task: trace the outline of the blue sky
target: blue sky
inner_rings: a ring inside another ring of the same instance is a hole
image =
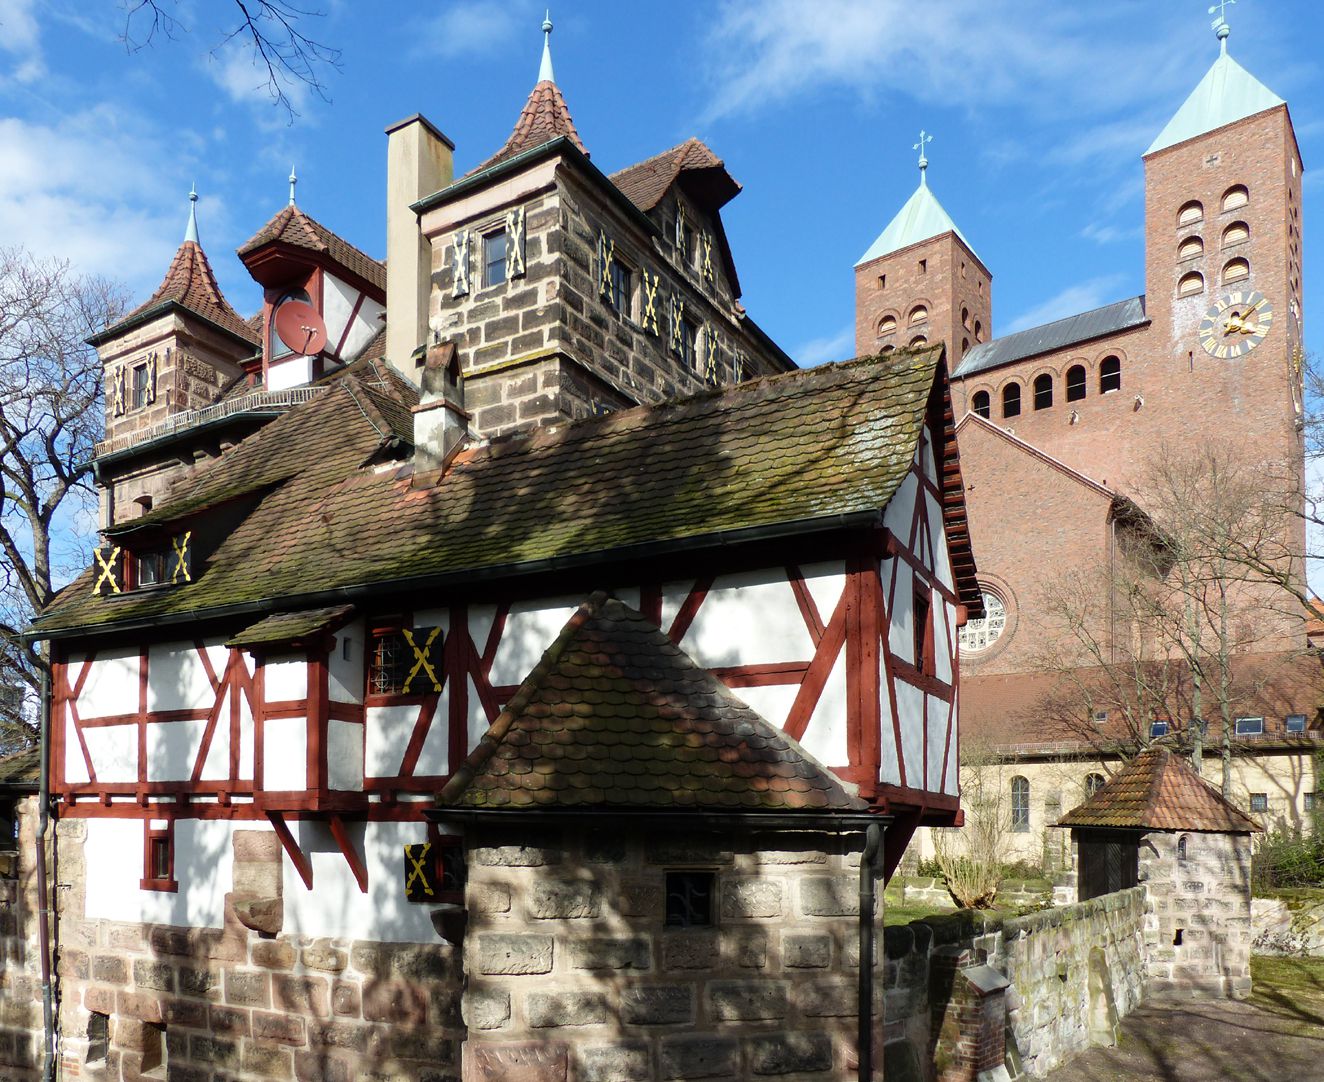
[[[724,212],[750,313],[802,363],[844,358],[852,351],[852,265],[914,189],[917,131],[932,131],[930,184],[993,273],[994,329],[997,335],[1143,291],[1141,153],[1217,56],[1205,0],[719,0],[702,3],[585,2],[553,9],[556,76],[594,161],[609,172],[696,134],[710,144],[746,188]],[[306,0],[326,11],[309,32],[342,51],[341,71],[326,74],[330,101],[296,93],[297,118],[273,107],[245,50],[217,45],[234,9],[229,0],[181,0],[174,8],[187,31],[134,52],[125,48],[121,0],[0,0],[0,244],[18,243],[124,281],[140,300],[157,284],[183,232],[190,183],[198,182],[202,242],[232,303],[247,315],[261,297],[232,252],[285,203],[290,164],[298,168],[300,206],[375,256],[384,251],[385,125],[420,111],[455,140],[457,171],[469,169],[503,142],[538,72],[542,7],[526,0],[406,3]],[[1317,0],[1243,0],[1230,10],[1232,55],[1289,103],[1304,156],[1307,346],[1320,353],[1324,336],[1309,317],[1323,300],[1310,253],[1324,250],[1316,209],[1324,192],[1324,5]]]

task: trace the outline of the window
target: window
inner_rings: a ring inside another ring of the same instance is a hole
[[[976,343],[983,341],[983,330],[981,321],[976,320],[974,326],[974,333]]]
[[[1186,226],[1203,220],[1203,205],[1195,199],[1182,205],[1178,212],[1177,219],[1178,226]]]
[[[1002,392],[1002,418],[1011,418],[1019,415],[1021,408],[1021,389],[1018,383],[1013,382],[1006,385]]]
[[[1247,205],[1249,201],[1248,189],[1243,185],[1235,185],[1227,190],[1223,196],[1221,205],[1223,211],[1230,211]]]
[[[1036,377],[1033,384],[1033,403],[1035,411],[1051,408],[1053,404],[1053,380],[1051,375],[1046,372]]]
[[[1307,792],[1303,794],[1303,810],[1308,811],[1313,811],[1315,808],[1315,792]]]
[[[1204,278],[1199,272],[1191,272],[1182,276],[1178,282],[1177,293],[1179,297],[1187,297],[1199,294],[1204,289]]]
[[[141,1031],[142,1049],[139,1073],[145,1076],[164,1077],[167,1064],[167,1051],[166,1032],[164,1024],[144,1022]]]
[[[886,274],[884,273],[878,275],[878,288],[882,290],[886,288]]]
[[[894,333],[897,328],[897,321],[895,316],[888,315],[883,317],[878,326],[877,332],[880,337]]]
[[[612,307],[620,314],[628,317],[632,316],[632,271],[617,258],[613,258],[609,266],[610,283],[609,300]]]
[[[935,674],[934,639],[932,623],[931,600],[930,588],[921,580],[915,578],[913,588],[913,657],[915,666],[922,674],[931,676]]]
[[[697,325],[688,319],[682,317],[681,323],[680,346],[680,353],[682,361],[686,368],[693,370],[696,368],[696,355]]]
[[[107,1057],[109,1049],[109,1015],[92,1010],[89,1015],[87,1027],[88,1048],[85,1062],[88,1067],[104,1063]]]
[[[975,653],[992,645],[1005,631],[1007,620],[1005,604],[999,596],[985,588],[981,593],[985,616],[980,619],[970,619],[958,632],[958,643],[962,653]]]
[[[144,864],[140,889],[175,893],[178,889],[174,874],[174,834],[172,821],[153,820],[147,823],[144,841]]]
[[[927,259],[922,259],[918,261],[918,270],[920,274],[925,274],[927,271]]]
[[[1066,372],[1066,398],[1067,402],[1082,400],[1086,397],[1087,389],[1087,380],[1086,371],[1083,365],[1074,365]]]
[[[1169,731],[1169,723],[1166,721],[1152,721],[1150,727],[1150,739],[1156,739],[1167,735]]]
[[[1189,237],[1179,245],[1178,256],[1179,261],[1195,258],[1201,255],[1204,250],[1204,245],[1202,240],[1199,236]]]
[[[1250,269],[1248,261],[1242,257],[1228,261],[1225,265],[1222,272],[1222,282],[1227,283],[1243,280],[1250,275]]]
[[[484,236],[482,241],[483,251],[483,286],[488,287],[503,283],[506,279],[507,232],[503,229]]]
[[[1105,779],[1103,775],[1098,773],[1089,773],[1085,780],[1085,789],[1087,797],[1092,797],[1105,783]]]
[[[1027,779],[1017,775],[1011,781],[1011,828],[1014,833],[1028,833],[1030,828],[1030,785]]]
[[[1183,834],[1178,838],[1176,850],[1176,855],[1178,863],[1183,863],[1187,861],[1188,857],[1188,835]]]
[[[383,630],[374,632],[369,641],[368,694],[401,694],[411,666],[407,662],[413,655],[400,630]]]
[[[1242,243],[1248,240],[1250,232],[1248,224],[1243,221],[1236,221],[1226,227],[1222,236],[1222,246],[1226,247]]]
[[[1264,717],[1236,717],[1235,722],[1235,733],[1239,736],[1254,736],[1263,735],[1264,729]]]
[[[925,336],[921,335],[917,335],[910,340],[909,345],[912,348],[916,348],[927,344],[927,340]]]
[[[962,307],[960,315],[962,326],[968,328],[970,325],[970,316],[968,308]]]
[[[1264,813],[1268,811],[1268,801],[1266,793],[1250,793],[1250,808],[1251,812]]]
[[[1120,390],[1121,386],[1121,360],[1115,356],[1108,356],[1101,362],[1099,372],[1099,385],[1100,393],[1104,394]]]
[[[1109,713],[1106,709],[1100,709],[1093,712],[1093,720],[1095,724],[1104,724],[1108,721]]]
[[[928,311],[926,307],[922,305],[918,305],[911,310],[909,317],[909,324],[913,326],[928,319]]]
[[[963,338],[961,345],[961,357],[970,349],[970,342],[968,338]]]
[[[1305,731],[1306,725],[1306,716],[1303,714],[1292,714],[1285,717],[1285,731],[1289,733],[1300,733]]]
[[[987,391],[982,390],[975,392],[972,398],[972,408],[974,413],[986,419],[990,418],[990,397]]]
[[[665,924],[669,927],[689,928],[694,927],[707,927],[713,925],[713,908],[715,873],[708,871],[670,871],[665,873]]]
[[[134,580],[132,584],[133,588],[139,588],[162,584],[165,580],[165,555],[163,551],[157,550],[136,555],[134,559]]]
[[[148,404],[149,366],[145,363],[132,367],[132,408],[136,410],[144,407]]]

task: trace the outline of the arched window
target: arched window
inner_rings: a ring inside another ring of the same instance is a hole
[[[1101,362],[1099,370],[1099,379],[1100,393],[1104,394],[1121,389],[1121,360],[1115,356],[1108,356]]]
[[[990,397],[988,392],[983,389],[974,393],[972,397],[972,411],[986,420],[990,417]]]
[[[1249,238],[1250,232],[1248,223],[1241,221],[1235,221],[1227,226],[1222,235],[1222,246],[1226,247],[1245,242]]]
[[[962,340],[960,353],[962,357],[970,349],[970,342],[968,338],[963,338]]]
[[[1091,797],[1105,784],[1105,779],[1103,775],[1098,773],[1089,773],[1085,780],[1085,789],[1087,797]]]
[[[1050,373],[1042,373],[1033,380],[1033,403],[1035,411],[1051,408],[1053,403],[1053,380]]]
[[[985,616],[979,619],[968,619],[965,625],[958,630],[958,644],[962,655],[979,652],[987,648],[1000,638],[1007,626],[1007,613],[1005,604],[999,596],[988,588],[982,588],[981,593]]]
[[[1229,283],[1242,280],[1248,277],[1250,273],[1249,262],[1242,257],[1228,261],[1225,265],[1222,272],[1222,282]]]
[[[1248,204],[1249,200],[1249,195],[1247,187],[1243,185],[1235,185],[1225,192],[1222,199],[1222,211],[1228,211],[1240,208]]]
[[[1178,261],[1190,259],[1200,256],[1204,250],[1203,240],[1198,236],[1192,236],[1183,241],[1179,246],[1178,255]]]
[[[927,340],[925,336],[921,335],[916,335],[909,343],[909,347],[919,347],[927,344]]]
[[[926,307],[922,305],[917,305],[911,311],[909,315],[909,324],[913,326],[928,319],[928,311]]]
[[[1066,398],[1068,402],[1081,400],[1086,397],[1087,389],[1087,379],[1085,367],[1081,365],[1074,365],[1066,372]]]
[[[1203,220],[1204,214],[1202,204],[1197,200],[1192,200],[1182,205],[1178,212],[1177,221],[1178,226],[1186,226]]]
[[[977,343],[983,341],[983,334],[982,323],[978,320],[976,320],[974,326],[974,336]]]
[[[1018,833],[1030,832],[1030,785],[1027,779],[1021,776],[1011,778],[1011,831]]]
[[[892,344],[889,343],[881,347],[880,354],[884,354],[892,352],[896,347]]]
[[[1002,393],[1002,418],[1011,418],[1019,415],[1021,408],[1021,389],[1019,383],[1011,382],[1004,387]]]
[[[880,320],[877,331],[878,336],[884,336],[895,332],[897,328],[897,321],[895,316],[887,315]]]
[[[961,325],[968,328],[970,324],[969,321],[969,311],[967,307],[962,307],[961,312]]]
[[[1182,864],[1187,861],[1189,854],[1189,836],[1184,834],[1177,839],[1176,853],[1177,861]]]
[[[1204,285],[1203,276],[1198,272],[1191,272],[1181,277],[1178,284],[1177,293],[1179,297],[1187,297],[1196,295],[1203,291]]]

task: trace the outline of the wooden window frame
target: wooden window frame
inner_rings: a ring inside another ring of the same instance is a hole
[[[1003,386],[1001,394],[1002,418],[1007,419],[1017,417],[1021,414],[1021,388],[1018,382],[1013,381]]]
[[[926,677],[936,677],[936,660],[934,622],[935,618],[931,585],[917,575],[912,580],[913,661],[916,671]]]
[[[434,824],[428,824],[428,841],[433,844],[434,880],[437,885],[436,904],[453,904],[463,906],[465,902],[465,889],[467,882],[467,865],[465,860],[463,837],[459,835],[441,833]],[[458,879],[458,885],[447,890],[448,865],[452,880]]]
[[[481,234],[482,276],[481,289],[493,288],[504,284],[508,281],[506,252],[511,238],[503,225]],[[490,252],[495,245],[497,238],[501,238],[501,249],[499,259],[492,259]],[[493,267],[499,268],[499,274],[493,277]]]
[[[1122,389],[1122,366],[1121,359],[1114,355],[1109,355],[1100,362],[1099,373],[1099,380],[1100,394],[1108,394],[1118,392]],[[1110,361],[1115,362],[1115,368],[1109,365]]]
[[[1012,778],[1010,783],[1011,803],[1010,829],[1012,833],[1029,833],[1031,818],[1031,788],[1029,780],[1023,776],[1017,775]]]
[[[1265,814],[1269,812],[1268,797],[1267,792],[1250,792],[1248,795],[1249,808],[1252,813],[1261,814]]]
[[[1084,365],[1077,364],[1069,367],[1065,376],[1065,399],[1067,403],[1084,400],[1087,396],[1088,390],[1088,375]]]
[[[419,691],[407,693],[399,690],[379,691],[374,689],[374,674],[378,640],[397,635],[404,651],[408,654],[408,647],[403,638],[403,630],[412,623],[409,618],[402,616],[370,621],[366,629],[364,649],[364,706],[414,705],[421,702],[426,693]]]
[[[130,374],[130,408],[135,411],[146,408],[148,404],[150,375],[148,362],[143,362],[132,366]],[[139,379],[141,375],[141,384]]]
[[[713,928],[717,926],[717,915],[718,875],[716,869],[706,868],[674,868],[663,871],[663,891],[664,895],[663,922],[665,928],[687,931]],[[706,898],[707,909],[703,920],[672,919],[673,913],[672,903],[673,893],[679,895],[678,891],[673,891],[673,883],[677,888],[682,884],[672,877],[706,877],[708,888]]]
[[[987,420],[991,418],[991,396],[987,390],[980,390],[975,392],[972,398],[972,412],[981,417]]]
[[[609,306],[624,318],[634,320],[634,292],[635,272],[632,266],[614,255],[608,268],[609,282],[607,297]]]
[[[178,885],[176,874],[176,853],[174,820],[168,820],[165,828],[154,828],[148,825],[144,831],[143,876],[140,882],[140,889],[168,893],[177,893]],[[164,877],[156,875],[157,865],[154,856],[164,847],[168,874]]]
[[[1054,397],[1054,382],[1051,373],[1042,373],[1034,378],[1032,385],[1032,403],[1034,412],[1052,409]]]

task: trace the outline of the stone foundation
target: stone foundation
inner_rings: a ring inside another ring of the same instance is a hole
[[[36,797],[25,797],[16,801],[18,828],[18,851],[0,853],[0,1077],[9,1082],[25,1082],[39,1078],[42,1050],[42,1002],[37,883],[35,863],[38,806]]]

